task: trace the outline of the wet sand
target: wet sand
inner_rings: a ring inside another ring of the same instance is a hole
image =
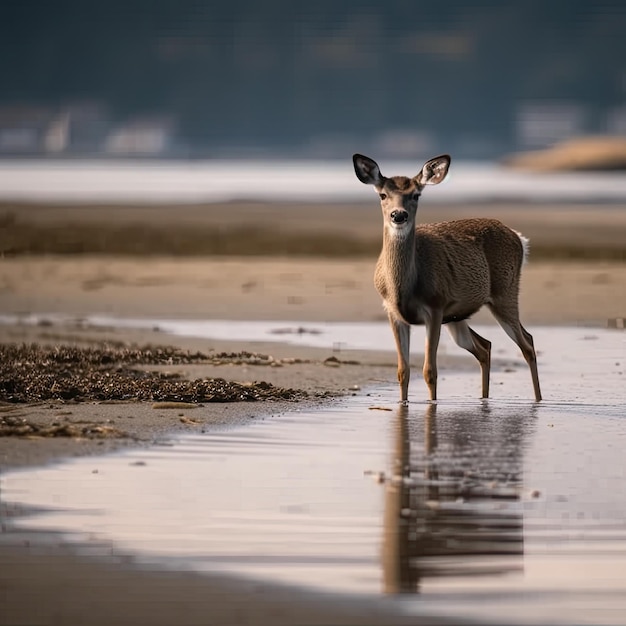
[[[296,401],[277,399],[253,402],[204,402],[197,408],[186,406],[161,407],[153,401],[102,401],[94,398],[87,401],[49,400],[25,404],[0,404],[1,415],[28,420],[41,426],[49,426],[54,423],[88,423],[119,429],[126,436],[101,438],[75,437],[0,437],[0,468],[6,469],[43,463],[63,457],[106,452],[122,447],[150,444],[169,440],[172,436],[186,432],[203,432],[209,428],[237,425],[294,409],[326,404],[335,396],[348,395],[361,388],[395,377],[395,357],[392,352],[352,351],[345,353],[328,349],[263,342],[224,341],[166,335],[158,330],[132,330],[59,323],[51,325],[0,325],[0,338],[3,343],[76,346],[88,349],[116,346],[153,346],[165,345],[193,353],[200,350],[208,354],[252,352],[281,362],[279,367],[235,359],[223,359],[221,363],[207,361],[177,365],[142,365],[143,369],[179,376],[184,380],[221,378],[245,384],[262,381],[283,388],[302,390],[309,397]],[[442,366],[467,366],[465,358],[449,357],[442,359]]]
[[[45,623],[53,613],[59,623],[106,623],[104,618],[165,623],[177,613],[177,623],[296,624],[395,623],[621,624],[625,609],[626,529],[621,489],[624,389],[623,330],[536,328],[546,401],[532,402],[530,378],[513,345],[491,328],[477,327],[481,335],[491,333],[499,360],[492,373],[493,397],[485,403],[476,398],[478,371],[446,371],[441,380],[442,400],[435,405],[414,401],[407,410],[397,409],[395,384],[378,384],[370,396],[363,392],[322,409],[293,411],[246,427],[182,437],[169,445],[86,459],[23,474],[7,475],[2,484],[7,497],[39,510],[29,517],[7,521],[0,552],[29,583],[27,591],[5,568],[0,576],[7,593],[9,614]],[[75,542],[68,546],[60,534],[38,535],[38,530],[66,529]],[[29,592],[48,601],[36,607],[26,602]],[[421,379],[416,372],[410,394],[419,397]],[[587,355],[583,372],[575,357],[582,349]]]

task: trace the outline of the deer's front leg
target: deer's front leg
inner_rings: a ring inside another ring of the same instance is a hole
[[[424,379],[428,387],[431,401],[437,400],[437,352],[439,343],[442,321],[442,316],[440,312],[434,311],[429,314],[425,323],[426,332],[425,343],[425,354],[423,370]]]
[[[410,366],[409,362],[410,354],[410,326],[404,322],[395,318],[389,313],[389,320],[396,344],[398,360],[398,379],[401,389],[401,403],[408,403],[408,390],[410,375]]]

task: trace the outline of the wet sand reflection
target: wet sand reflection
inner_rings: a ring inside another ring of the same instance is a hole
[[[390,476],[386,485],[382,550],[383,588],[386,593],[418,593],[429,577],[456,577],[505,574],[521,571],[523,566],[523,520],[521,504],[523,452],[534,422],[535,405],[510,411],[493,410],[486,400],[477,411],[475,407],[464,409],[428,404],[423,412],[400,405],[396,413],[396,426],[392,431],[392,459]]]

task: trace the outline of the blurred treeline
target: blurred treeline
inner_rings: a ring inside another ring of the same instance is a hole
[[[317,0],[311,3],[294,0],[102,0],[14,1],[4,2],[0,13],[0,105],[62,105],[75,101],[96,101],[106,106],[115,120],[141,115],[170,115],[176,120],[178,134],[190,145],[226,144],[291,146],[322,136],[362,136],[387,129],[429,129],[442,144],[449,138],[487,136],[505,145],[513,141],[516,106],[527,101],[570,101],[584,104],[591,120],[609,107],[626,103],[626,9],[623,1],[581,0],[449,0],[440,3],[421,0]]]

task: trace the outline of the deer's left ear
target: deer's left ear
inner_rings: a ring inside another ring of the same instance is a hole
[[[426,162],[423,167],[422,170],[415,178],[420,186],[438,184],[444,180],[448,172],[451,161],[451,157],[448,155],[440,155]]]
[[[372,159],[360,154],[353,154],[353,162],[356,175],[360,181],[366,184],[374,185],[380,187],[384,184],[384,178],[381,173],[378,164]]]

